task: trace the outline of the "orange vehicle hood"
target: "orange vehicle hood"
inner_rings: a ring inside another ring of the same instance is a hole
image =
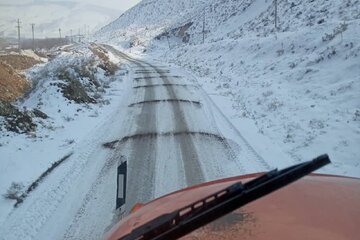
[[[192,240],[204,239],[208,240],[217,239],[249,239],[254,240],[285,239],[302,240],[306,239],[321,240],[328,240],[359,239],[360,233],[360,179],[325,175],[313,174],[271,194],[253,202],[189,234],[181,239]],[[110,240],[117,239],[128,234],[134,229],[147,222],[163,214],[171,212],[229,186],[238,181],[246,181],[260,174],[253,174],[244,176],[229,178],[206,183],[191,187],[163,196],[148,203],[127,216],[111,229],[104,239]]]

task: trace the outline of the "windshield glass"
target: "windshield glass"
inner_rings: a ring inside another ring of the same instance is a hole
[[[177,191],[209,182],[267,172],[301,163],[323,154],[328,154],[333,163],[315,172],[321,174],[360,178],[360,8],[359,0],[290,0],[121,0],[0,0],[0,235],[5,239],[99,239],[142,206]],[[348,233],[356,229],[349,225]],[[343,192],[344,197],[355,193]]]

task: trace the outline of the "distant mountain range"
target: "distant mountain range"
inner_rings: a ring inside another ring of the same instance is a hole
[[[17,19],[20,19],[21,25],[21,38],[30,38],[32,33],[31,24],[35,23],[35,37],[40,38],[58,37],[60,27],[62,36],[68,36],[72,33],[74,35],[79,33],[82,34],[89,34],[112,21],[121,14],[121,10],[106,8],[94,5],[80,3],[67,1],[45,2],[43,1],[16,1],[16,0],[9,3],[0,3],[1,14],[0,15],[0,37],[13,37],[17,36],[17,31],[16,27],[17,23]]]

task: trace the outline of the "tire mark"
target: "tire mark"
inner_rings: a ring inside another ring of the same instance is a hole
[[[184,88],[190,87],[197,88],[197,86],[188,84],[180,84],[173,83],[169,84],[159,84],[143,85],[139,85],[132,87],[136,89],[140,88],[155,87],[173,86],[186,87]]]
[[[184,99],[172,98],[174,99],[160,99],[148,100],[132,103],[128,105],[128,107],[132,107],[138,105],[150,104],[155,103],[167,102],[172,103],[185,103],[192,104],[197,106],[201,106],[201,103],[199,101],[195,101]]]
[[[129,212],[132,206],[137,202],[146,202],[152,199],[153,195],[153,187],[155,179],[154,172],[155,174],[155,166],[157,150],[156,147],[156,139],[139,139],[131,142],[131,152],[129,157],[128,166],[129,173],[127,195],[128,197],[125,212]],[[149,129],[156,130],[156,106],[149,104],[151,105],[143,105],[140,113],[136,118],[137,132],[141,133],[148,132]],[[144,99],[153,99],[155,96],[155,92],[153,88],[146,88],[145,90]],[[147,78],[148,74],[144,70],[144,77],[146,84],[151,85],[152,83],[151,78]],[[135,61],[132,62],[141,68],[146,69],[142,64]]]
[[[205,178],[202,170],[197,151],[195,145],[191,136],[183,136],[181,135],[176,139],[180,145],[181,153],[184,166],[187,184],[188,186],[204,182]],[[172,105],[173,114],[175,118],[175,132],[179,132],[183,131],[188,132],[190,131],[184,115],[184,113],[179,104]],[[166,88],[170,97],[170,98],[177,99],[177,96],[170,81],[167,76],[165,72],[153,66],[152,66],[159,74],[161,79],[167,84]]]

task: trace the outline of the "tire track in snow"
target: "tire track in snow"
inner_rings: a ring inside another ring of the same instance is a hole
[[[157,152],[156,143],[156,138],[145,138],[143,139],[135,139],[131,140],[130,145],[131,152],[128,158],[128,176],[127,203],[125,209],[126,213],[130,211],[132,206],[137,202],[146,202],[153,198],[153,189],[155,178],[155,164]],[[147,133],[151,130],[157,132],[156,105],[142,105],[140,114],[135,117],[136,127],[137,125],[136,133],[141,134]],[[138,71],[138,74],[142,74],[147,86],[148,85],[152,85],[152,81],[148,70],[141,62],[133,60],[122,54],[118,54],[132,63],[142,70]],[[146,88],[143,99],[155,99],[155,92],[153,88]]]
[[[62,239],[66,240],[75,239],[100,239],[103,233],[95,230],[100,224],[104,230],[110,221],[115,205],[113,198],[116,192],[112,185],[108,186],[116,176],[116,173],[118,158],[113,156],[108,159],[96,178],[96,181],[91,186],[73,220]],[[92,212],[96,212],[97,219],[85,219],[96,215]],[[88,222],[88,225],[84,225],[84,222]],[[102,199],[98,199],[100,195]]]
[[[181,136],[174,139],[179,143],[181,151],[181,156],[185,170],[186,179],[187,185],[192,185],[198,183],[204,182],[206,178],[203,173],[199,158],[197,149],[193,141],[198,138],[193,138],[190,136]],[[152,79],[161,78],[163,81],[162,85],[166,88],[171,99],[177,99],[178,97],[174,90],[176,84],[172,83],[171,80],[172,78],[169,70],[165,69],[165,70],[157,68],[156,66],[140,60],[136,60],[110,47],[113,50],[120,56],[126,59],[131,62],[136,62],[140,63],[145,64],[153,68],[155,70],[141,70],[137,72],[155,73],[159,73],[159,77],[151,76]],[[174,132],[179,132],[190,131],[188,124],[186,120],[184,111],[181,109],[180,104],[174,103],[172,107],[173,114],[175,118],[175,128]],[[235,159],[234,154],[226,140],[220,141],[225,150],[222,155],[227,155],[227,158],[231,159]],[[215,172],[213,170],[210,174],[213,178],[224,177],[224,173],[221,167],[217,166]],[[241,168],[239,168],[240,172],[245,171]],[[174,78],[178,79],[179,75]],[[137,82],[140,78],[136,78]]]
[[[210,113],[204,110],[204,115],[202,117],[191,109],[192,104],[183,105],[183,103],[172,101],[170,105],[174,123],[174,129],[170,130],[176,132],[196,132],[202,128],[195,127],[202,125],[211,127],[208,132],[222,137],[219,139],[206,138],[191,134],[168,136],[172,138],[167,142],[162,135],[157,132],[146,132],[151,138],[135,143],[142,148],[150,149],[149,153],[153,152],[157,147],[160,153],[162,148],[170,148],[174,150],[173,154],[165,154],[171,161],[162,156],[144,156],[143,165],[138,165],[137,177],[143,176],[147,179],[151,179],[150,183],[152,183],[155,173],[155,187],[148,183],[143,186],[134,185],[133,188],[141,188],[137,192],[139,196],[133,193],[128,208],[135,202],[146,202],[152,199],[149,188],[158,196],[173,190],[176,184],[172,183],[168,183],[165,181],[178,181],[178,187],[183,187],[182,182],[186,181],[186,185],[191,185],[209,180],[220,178],[233,175],[238,175],[252,172],[254,168],[262,171],[270,168],[266,161],[262,158],[242,136],[235,127],[239,137],[234,145],[231,140],[224,138],[214,118],[214,114],[211,110],[219,111],[216,116],[220,115],[224,117],[230,128],[235,128],[218,108],[209,107]],[[165,88],[170,99],[179,99],[181,95],[177,88],[183,88],[190,83],[178,81],[183,77],[175,75],[167,69],[160,68],[140,60],[134,59],[110,47],[106,48],[121,57],[131,62],[146,66],[146,71],[142,67],[136,71],[139,74],[148,74],[147,80],[152,79],[152,83],[140,83],[147,78],[143,77],[134,78],[135,86],[141,86],[142,91],[143,89]],[[149,161],[155,162],[159,171],[170,170],[177,175],[169,177],[164,172],[152,173],[146,172],[147,165]],[[209,101],[205,101],[209,98],[205,92],[202,105],[214,105]],[[151,103],[143,105],[154,106],[165,101],[157,100]],[[197,84],[194,89],[203,91],[201,87]],[[185,178],[182,181],[178,174],[183,174]],[[147,145],[149,141],[155,144],[150,147]],[[177,174],[171,167],[177,167]],[[211,119],[206,118],[207,113]],[[198,118],[193,118],[194,113]],[[140,196],[145,193],[146,197]],[[165,147],[160,145],[165,143]],[[129,140],[135,142],[135,140],[131,139]],[[140,157],[142,153],[138,153]],[[142,102],[138,105],[141,106]],[[159,189],[163,188],[168,190]]]
[[[136,166],[138,174],[129,174],[129,186],[135,186],[133,187],[129,187],[128,192],[129,199],[137,199],[138,202],[145,202],[152,198],[149,190],[155,187],[148,184],[153,182],[155,169],[152,172],[152,163],[154,163],[156,159],[156,147],[154,144],[157,138],[149,138],[138,141],[133,141],[132,153],[129,160],[129,165]],[[205,178],[199,160],[197,150],[193,141],[191,135],[180,135],[175,137],[174,137],[180,146],[181,156],[185,170],[185,176],[187,185],[193,185],[199,183],[204,182]],[[156,73],[160,74],[159,78],[163,80],[164,86],[168,92],[170,99],[174,100],[179,99],[174,90],[172,84],[166,76],[170,72],[167,70],[161,70],[143,61],[133,59],[126,55],[112,48],[107,48],[122,57],[144,69],[136,70],[136,73],[142,73],[146,82],[145,86],[150,86],[154,85],[151,81],[152,77],[149,76],[150,73]],[[144,103],[139,119],[137,121],[140,133],[146,133],[146,130],[149,131],[149,125],[156,121],[155,111],[156,106],[152,104],[145,105]],[[171,105],[171,110],[174,116],[175,126],[174,132],[191,132],[185,118],[184,113],[180,106],[181,102],[177,102],[173,101]],[[146,87],[144,99],[154,99],[154,96],[147,95],[147,92],[154,91],[154,87]],[[132,203],[126,205],[129,211]],[[143,68],[145,64],[152,69]],[[150,126],[150,129],[157,129],[155,128]],[[138,163],[131,163],[135,160]],[[137,81],[139,78],[133,79]],[[131,172],[131,166],[129,168]]]
[[[186,180],[188,186],[200,183],[206,181],[199,161],[199,157],[192,138],[190,134],[185,136],[178,136],[176,139],[180,145],[181,152],[183,164],[184,164]],[[177,104],[173,104],[172,107],[173,114],[175,118],[175,132],[191,132],[185,118],[183,110],[181,108],[179,103]],[[179,99],[174,90],[174,86],[172,86],[170,81],[167,77],[165,72],[155,67],[153,67],[159,74],[161,79],[167,84],[165,87],[169,94],[170,98],[175,99]]]
[[[199,159],[198,153],[192,138],[190,134],[185,136],[179,136],[175,138],[180,145],[182,159],[185,171],[186,182],[188,186],[204,182],[205,179]],[[158,73],[160,78],[164,81],[163,85],[168,92],[170,99],[179,99],[177,95],[174,90],[175,85],[172,83],[166,75],[171,72],[167,70],[162,70],[150,64],[143,61],[133,59],[129,57],[122,53],[121,56],[125,57],[133,62],[137,61],[140,63],[146,64],[155,70],[154,72]],[[175,127],[174,132],[191,132],[185,118],[183,110],[181,108],[179,102],[172,105],[173,116],[175,117]],[[154,84],[146,83],[150,86]],[[152,71],[147,71],[148,74]]]
[[[132,206],[137,202],[146,202],[153,198],[153,191],[152,191],[154,183],[155,165],[157,151],[156,146],[156,138],[145,138],[143,139],[133,139],[131,142],[131,152],[128,161],[128,167],[129,171],[128,178],[128,183],[127,196],[131,203],[126,205],[127,211],[128,213]],[[142,106],[140,114],[136,117],[137,133],[142,134],[157,130],[156,111],[156,106],[151,104],[146,106],[146,104]],[[154,89],[150,88],[145,89],[144,99],[154,99],[155,95]],[[146,77],[150,75],[147,73],[144,74],[146,84],[152,84],[151,78]],[[142,64],[133,62],[142,68],[146,69]]]
[[[81,175],[82,171],[90,161],[90,155],[96,150],[96,141],[87,141],[86,145],[89,146],[88,150],[82,153],[76,157],[76,153],[71,157],[72,161],[66,163],[54,172],[54,173],[51,177],[58,177],[58,171],[67,171],[57,182],[56,186],[43,190],[42,187],[34,191],[23,204],[11,212],[5,223],[1,226],[0,231],[3,234],[0,239],[6,240],[29,239],[36,239],[38,233],[47,221],[57,209],[58,206],[67,194],[67,193],[72,187],[72,183]],[[72,170],[68,171],[62,168],[71,163],[71,167],[65,167]],[[40,190],[42,194],[38,194]]]

